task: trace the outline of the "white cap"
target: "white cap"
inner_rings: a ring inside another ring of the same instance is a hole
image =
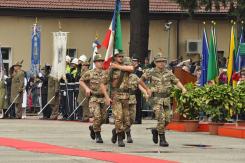
[[[71,60],[70,56],[66,56],[66,62],[70,62]]]
[[[80,61],[85,62],[87,61],[87,58],[83,53],[79,58]]]
[[[78,59],[76,58],[74,58],[71,63],[74,64],[78,65]]]

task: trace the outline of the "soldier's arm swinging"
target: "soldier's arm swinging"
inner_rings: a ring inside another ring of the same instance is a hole
[[[149,97],[149,95],[147,91],[146,92],[146,88],[145,90],[139,83],[138,87],[143,94],[144,94],[146,99],[150,98]]]
[[[104,94],[105,98],[106,105],[110,106],[108,105],[110,105],[112,100],[110,98],[107,92],[107,89],[105,84],[101,83],[100,86],[101,92]]]
[[[183,93],[187,92],[187,91],[181,82],[180,81],[175,85],[180,89],[181,89]]]
[[[144,94],[144,92],[145,90],[146,91],[147,95],[150,97],[152,94],[151,90],[149,89],[143,81],[141,78],[139,81],[139,88]],[[143,90],[144,88],[144,91],[141,90],[141,88],[140,88],[141,86]]]
[[[80,79],[79,84],[80,82],[81,87],[85,90],[86,95],[88,98],[91,94],[91,89],[86,85],[84,81]]]

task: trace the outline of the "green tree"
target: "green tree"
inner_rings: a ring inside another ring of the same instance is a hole
[[[229,14],[237,19],[237,21],[239,21],[245,18],[245,1],[243,0],[176,0],[177,4],[178,2],[182,8],[188,10],[190,14],[194,14],[196,12],[194,11],[198,9],[202,6],[203,8],[204,6],[206,11],[210,11],[215,8],[217,10],[219,10],[221,6],[228,7],[229,9]]]

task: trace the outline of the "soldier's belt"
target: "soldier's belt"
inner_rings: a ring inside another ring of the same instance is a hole
[[[167,93],[157,93],[153,92],[152,95],[154,97],[168,98],[170,95]]]
[[[129,90],[127,88],[126,90],[124,89],[113,88],[112,91],[112,92],[125,93],[129,93]]]
[[[97,98],[104,98],[104,94],[96,93],[92,93],[91,96],[93,96]]]
[[[135,95],[135,91],[129,91],[128,93],[131,95]]]

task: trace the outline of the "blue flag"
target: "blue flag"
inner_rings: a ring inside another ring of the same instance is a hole
[[[242,28],[240,37],[239,46],[236,57],[235,65],[235,69],[237,73],[238,72],[244,67],[245,67],[245,56],[244,45],[245,41],[244,36],[244,29]]]
[[[207,76],[208,62],[209,50],[206,31],[205,28],[203,32],[202,47],[202,57],[201,70],[200,85],[203,86],[207,83]]]
[[[31,55],[32,53],[31,62],[31,71],[34,75],[39,73],[40,57],[40,37],[41,33],[40,30],[40,26],[39,26],[36,24],[34,24],[32,34],[32,46]]]

